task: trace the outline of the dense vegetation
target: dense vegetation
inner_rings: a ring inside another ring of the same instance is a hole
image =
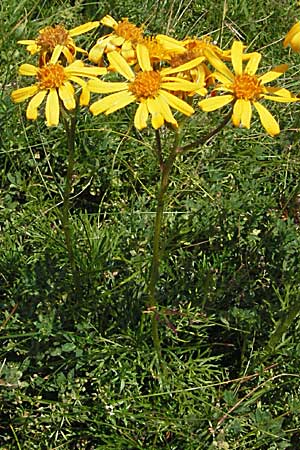
[[[243,40],[250,49],[263,52],[263,69],[287,62],[290,68],[283,78],[283,85],[297,94],[300,90],[299,75],[300,56],[283,47],[281,41],[300,13],[300,7],[292,0],[218,1],[163,0],[86,2],[14,0],[0,4],[1,73],[0,78],[0,339],[0,448],[4,450],[94,449],[251,450],[300,449],[300,400],[299,395],[300,339],[299,308],[300,258],[299,105],[271,105],[272,114],[278,118],[282,131],[275,139],[267,136],[255,115],[249,130],[226,127],[204,146],[186,154],[176,161],[169,187],[163,234],[164,247],[159,284],[159,326],[165,374],[160,373],[152,341],[150,315],[147,309],[147,289],[152,251],[151,247],[159,170],[152,151],[156,136],[150,127],[140,132],[133,127],[131,106],[109,116],[92,117],[87,108],[81,110],[76,139],[76,158],[71,197],[71,212],[76,264],[80,271],[80,292],[70,296],[73,281],[59,216],[66,173],[67,149],[63,126],[47,128],[41,115],[37,121],[26,121],[23,105],[12,104],[10,93],[22,84],[16,70],[29,56],[17,40],[33,38],[40,29],[49,24],[63,23],[69,28],[110,14],[117,19],[127,17],[138,25],[145,24],[150,33],[166,33],[178,38],[209,33],[222,48],[230,48],[233,39]],[[186,139],[207,132],[222,121],[223,110],[208,116],[198,111],[188,123]],[[168,148],[171,133],[165,128],[161,135],[163,148]],[[98,34],[96,30],[78,40],[82,47]]]

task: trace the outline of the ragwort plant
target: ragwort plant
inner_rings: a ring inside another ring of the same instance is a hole
[[[281,428],[284,419],[293,413],[297,414],[297,400],[292,383],[285,382],[283,377],[281,386],[285,386],[284,396],[281,389],[272,390],[281,378],[274,378],[272,372],[267,381],[271,384],[260,382],[256,384],[262,388],[245,384],[247,377],[243,380],[233,381],[232,392],[222,388],[222,384],[218,385],[215,389],[207,387],[211,395],[205,396],[206,389],[203,388],[205,380],[201,377],[201,365],[205,371],[207,365],[204,361],[203,349],[199,350],[205,338],[196,326],[195,319],[199,319],[199,309],[191,311],[188,315],[186,310],[182,311],[182,316],[185,343],[182,343],[182,331],[180,323],[176,323],[178,341],[171,321],[175,316],[176,310],[165,311],[159,307],[159,316],[160,324],[167,322],[167,331],[164,335],[164,349],[165,359],[169,353],[168,365],[175,375],[171,391],[161,394],[150,392],[154,387],[156,374],[153,369],[150,346],[143,347],[143,353],[139,355],[138,347],[139,339],[130,341],[120,334],[117,339],[105,340],[93,327],[83,331],[79,325],[75,327],[75,334],[69,333],[65,330],[58,332],[54,325],[59,321],[59,314],[53,310],[54,301],[44,316],[39,314],[30,325],[30,330],[38,343],[32,348],[30,338],[24,329],[24,336],[13,336],[14,329],[10,328],[8,333],[1,336],[6,344],[11,357],[12,352],[19,358],[18,362],[8,361],[6,368],[1,365],[1,375],[7,382],[7,387],[1,385],[2,393],[5,388],[5,400],[1,406],[1,412],[6,409],[5,405],[8,398],[11,409],[7,413],[8,419],[1,423],[1,434],[3,430],[2,424],[9,423],[15,438],[11,448],[19,447],[28,448],[51,448],[60,446],[64,448],[88,448],[92,446],[99,448],[154,448],[163,446],[167,448],[185,448],[198,449],[200,445],[205,450],[209,447],[210,438],[215,438],[212,448],[226,448],[229,444],[233,448],[269,449],[283,448],[288,445],[289,438],[280,439],[281,434],[288,437],[293,433],[291,428],[285,432]],[[180,294],[184,298],[193,299],[193,278],[202,278],[200,291],[203,285],[203,303],[207,302],[208,309],[218,311],[228,308],[229,299],[234,296],[234,283],[238,284],[244,272],[238,270],[235,280],[224,281],[227,296],[218,295],[220,309],[209,303],[208,297],[213,298],[214,292],[205,291],[205,283],[210,288],[213,284],[209,278],[216,280],[216,288],[220,290],[221,279],[224,273],[208,273],[207,277],[199,276],[201,265],[206,263],[212,253],[211,258],[220,258],[220,264],[224,263],[223,255],[218,256],[218,252],[211,252],[212,246],[205,255],[205,250],[200,255],[195,252],[194,258],[187,259],[183,268],[182,263],[186,254],[183,249],[177,250],[185,237],[184,245],[192,247],[195,242],[189,242],[189,223],[194,218],[194,226],[200,233],[206,239],[215,239],[215,251],[219,243],[224,246],[224,253],[228,258],[233,258],[234,248],[234,240],[232,236],[238,222],[241,233],[241,245],[247,246],[247,242],[242,242],[247,225],[243,228],[243,223],[239,219],[238,202],[229,199],[228,204],[215,202],[214,205],[222,204],[223,208],[221,212],[224,216],[220,218],[220,228],[216,228],[216,238],[210,225],[212,221],[202,216],[207,215],[210,219],[217,216],[217,211],[211,211],[212,207],[207,200],[208,197],[201,199],[201,204],[199,208],[199,198],[193,190],[201,189],[201,181],[194,179],[199,165],[199,157],[203,161],[209,157],[211,162],[209,168],[211,176],[206,181],[208,186],[214,184],[213,191],[217,195],[220,184],[216,181],[222,170],[225,174],[230,167],[224,165],[219,173],[214,167],[215,163],[221,165],[221,157],[214,159],[210,150],[220,155],[223,151],[226,157],[231,156],[232,161],[236,159],[241,160],[244,149],[239,150],[237,143],[241,143],[245,136],[249,136],[249,142],[253,142],[248,148],[248,158],[243,158],[244,179],[251,180],[253,173],[255,178],[252,184],[241,186],[245,191],[249,188],[247,195],[236,195],[239,201],[246,199],[249,203],[248,214],[257,212],[260,205],[263,210],[263,199],[259,199],[259,195],[255,198],[255,202],[261,202],[252,207],[249,202],[253,201],[251,190],[256,192],[255,183],[263,185],[261,179],[264,174],[263,169],[258,172],[252,153],[254,147],[253,136],[255,132],[255,126],[251,133],[247,134],[242,130],[235,129],[235,142],[230,142],[230,128],[229,126],[225,140],[223,132],[219,149],[214,145],[207,146],[205,154],[191,153],[186,159],[185,165],[181,163],[181,158],[177,158],[172,172],[173,176],[168,190],[172,208],[176,206],[178,198],[186,198],[186,205],[189,205],[190,197],[194,195],[195,201],[194,207],[196,211],[191,219],[187,214],[183,215],[181,220],[176,220],[169,214],[168,224],[173,226],[172,233],[163,247],[170,248],[169,265],[163,266],[170,280],[163,272],[160,282],[164,288],[159,291],[159,302],[162,296],[169,297],[171,303],[180,299]],[[54,275],[46,253],[45,258],[47,262],[49,271],[32,271],[32,264],[28,264],[22,241],[22,235],[33,231],[28,222],[32,217],[20,219],[24,210],[12,213],[12,219],[8,224],[12,239],[6,239],[7,252],[1,255],[1,259],[5,264],[9,264],[5,258],[9,256],[12,267],[20,254],[25,257],[18,261],[20,271],[16,277],[20,282],[14,284],[15,292],[10,285],[11,279],[5,278],[5,286],[12,298],[23,298],[26,294],[31,299],[34,294],[34,287],[40,289],[40,285],[34,286],[34,277],[39,275],[39,282],[48,282],[52,289],[56,290]],[[280,239],[284,239],[284,227],[286,223],[279,222],[282,229],[271,232],[267,243],[269,253],[276,247],[275,260],[273,264],[277,264],[276,257],[281,260],[281,249],[285,251],[284,240],[280,246]],[[236,321],[236,328],[242,328],[246,315],[251,318],[254,328],[259,326],[252,303],[248,311],[237,308],[231,312]],[[118,129],[121,116],[123,129],[131,115],[133,105],[122,112],[130,111],[127,115],[116,114],[110,115],[112,128]],[[179,187],[178,173],[190,170],[188,162],[193,163],[189,165],[196,170],[190,174],[189,192],[187,193],[183,185]],[[260,148],[260,139],[255,148],[256,155],[261,155],[263,151],[272,148],[272,156],[276,156],[273,139],[266,139]],[[287,364],[280,369],[288,372],[289,362],[295,360],[292,345],[287,353],[286,347],[281,345],[282,358]],[[28,143],[36,137],[32,131],[42,129],[43,139],[47,134],[40,123],[30,123],[26,125],[28,132]],[[23,165],[21,170],[10,177],[11,186],[17,189],[22,185],[26,185],[26,178],[21,176]],[[121,198],[122,188],[126,190],[125,170],[131,170],[130,164],[124,164],[123,171],[120,175],[119,192]],[[133,218],[123,219],[123,228],[138,227],[149,223],[141,221],[141,225]],[[237,8],[239,24],[241,13],[249,7],[248,2],[231,2]],[[57,136],[55,150],[59,155],[61,151],[58,143],[61,139],[59,130],[52,129],[48,136]],[[163,149],[169,140],[167,127],[160,127]],[[43,235],[41,231],[39,236],[34,236],[43,253],[47,232]],[[26,378],[30,383],[30,387],[24,396],[26,389],[21,370],[34,375]],[[250,243],[250,252],[254,255],[258,247],[254,244],[258,238],[253,232],[253,239]],[[218,120],[217,114],[209,117],[202,115],[205,128],[210,119]],[[230,180],[230,173],[221,187],[229,188],[235,180]],[[91,238],[100,231],[90,222]],[[108,127],[107,135],[111,138],[110,145],[118,145]],[[151,128],[137,135],[146,137],[144,143],[151,134]],[[83,233],[88,227],[87,221],[91,222],[90,218],[84,217],[86,222],[78,232]],[[251,378],[253,384],[263,376],[261,371]],[[192,117],[189,121],[198,132],[195,122],[200,113]],[[252,225],[256,225],[263,216],[257,214],[253,219]],[[55,209],[51,209],[51,229],[55,221]],[[191,2],[191,11],[202,7],[196,2]],[[140,154],[135,161],[135,169],[139,170],[138,162],[143,163]],[[13,316],[14,308],[1,325],[9,324],[9,318]],[[297,449],[297,430],[294,424],[294,446]],[[190,336],[196,336],[192,346],[186,347]],[[42,294],[49,303],[49,290],[45,289]],[[189,271],[184,278],[179,278],[185,266]],[[181,36],[185,31],[186,23],[179,21],[182,31]],[[143,252],[143,268],[147,267],[147,259]],[[62,253],[57,252],[56,260],[64,259]],[[214,6],[211,10],[212,16],[219,15]],[[24,355],[25,363],[19,365],[20,355]],[[209,425],[205,416],[214,423],[208,432]],[[144,175],[144,184],[148,174],[153,175],[149,169]],[[46,178],[44,187],[50,186],[50,179]],[[123,156],[123,162],[132,150],[129,144],[129,152]],[[287,250],[292,252],[293,242],[291,241]],[[287,125],[288,119],[282,116],[281,121]],[[81,276],[83,271],[81,264],[77,260]],[[268,406],[272,403],[274,407],[269,414]],[[21,281],[25,271],[26,273],[26,283]],[[43,7],[48,2],[39,2],[39,7]],[[20,150],[25,154],[28,150],[29,146]],[[277,409],[279,396],[281,401],[281,408]],[[206,378],[211,380],[213,376],[211,371]],[[105,248],[100,247],[99,253],[105,253]],[[47,249],[47,254],[56,253],[51,249]],[[131,284],[137,284],[137,278],[132,279]],[[232,358],[227,366],[232,370]],[[227,330],[225,345],[228,341],[229,330]],[[113,233],[110,226],[106,234]],[[208,328],[204,316],[204,329]],[[101,287],[101,294],[105,289],[108,285]],[[211,348],[219,343],[211,342]],[[163,6],[167,8],[168,2],[163,2]],[[128,282],[122,292],[129,288]],[[31,389],[38,394],[33,397]],[[288,305],[287,298],[281,301]],[[192,373],[196,366],[199,372]],[[268,11],[267,6],[263,8],[260,4],[261,9]],[[192,268],[188,265],[190,261],[194,264]],[[136,385],[137,391],[133,390],[132,385]],[[227,212],[236,211],[231,216]],[[71,226],[75,229],[75,219]],[[21,234],[19,238],[15,239],[17,233]],[[23,322],[18,331],[23,330]],[[167,351],[172,344],[172,352]],[[224,366],[224,358],[219,366]],[[130,265],[131,261],[127,259],[126,264]],[[247,179],[248,165],[250,174]],[[9,192],[13,193],[13,188],[9,188]],[[46,219],[50,223],[49,213]],[[121,297],[125,301],[126,293]],[[150,367],[152,377],[148,375]],[[85,142],[80,138],[80,145]],[[37,330],[32,333],[32,326]],[[144,390],[140,396],[139,389]],[[248,29],[248,25],[244,25],[244,29]],[[187,325],[191,325],[191,329],[187,329]],[[192,161],[187,158],[194,156]],[[188,280],[189,286],[184,286]],[[133,239],[129,244],[134,245]],[[79,378],[74,379],[75,373]],[[264,5],[271,5],[268,1]],[[180,18],[180,11],[176,16]],[[247,42],[251,41],[247,35]],[[108,258],[112,256],[108,251]],[[118,193],[116,188],[113,194]],[[293,228],[290,222],[289,229]],[[294,229],[293,236],[297,235]],[[2,352],[5,356],[5,347]],[[196,347],[199,353],[195,354]],[[255,26],[252,21],[251,28]],[[281,153],[280,142],[278,146]],[[49,238],[48,245],[52,243]],[[101,309],[99,316],[103,315]],[[280,159],[279,164],[285,159]],[[268,328],[263,323],[262,327]],[[184,136],[186,142],[188,136]],[[81,159],[83,159],[81,147]],[[75,157],[79,157],[79,151]],[[239,179],[243,179],[242,173]],[[278,236],[282,230],[282,236]],[[140,233],[142,240],[144,235]],[[129,7],[133,8],[128,1]],[[119,202],[116,207],[123,203]],[[108,203],[107,209],[111,208]],[[294,243],[298,242],[295,237]],[[249,19],[251,12],[251,7],[249,13]],[[177,389],[182,392],[175,392]],[[36,190],[41,189],[41,185]],[[36,358],[31,358],[36,354]],[[169,317],[170,321],[165,320]]]
[[[22,102],[29,99],[26,111],[27,120],[37,120],[38,109],[45,100],[46,125],[56,127],[61,119],[65,128],[68,145],[68,166],[64,191],[61,222],[73,280],[74,299],[80,295],[80,274],[76,266],[70,219],[70,196],[72,185],[75,150],[76,120],[79,107],[90,105],[92,115],[109,115],[132,104],[136,104],[133,122],[137,130],[148,128],[149,116],[155,136],[154,154],[161,174],[157,195],[157,207],[155,216],[152,259],[148,287],[148,300],[146,313],[151,315],[153,344],[159,361],[162,361],[161,345],[158,328],[159,318],[161,314],[157,289],[162,248],[161,237],[166,196],[174,163],[180,156],[205,144],[226,126],[230,120],[235,127],[250,128],[253,109],[257,112],[264,130],[272,137],[280,133],[279,123],[264,105],[264,100],[286,103],[299,101],[290,91],[280,86],[268,85],[286,72],[288,65],[282,64],[262,74],[256,73],[262,56],[259,52],[245,53],[245,45],[235,39],[230,50],[224,51],[212,42],[208,36],[189,38],[180,41],[166,35],[146,36],[143,28],[137,26],[126,19],[118,21],[108,14],[99,22],[90,22],[68,31],[62,25],[48,26],[41,30],[35,40],[20,40],[32,55],[38,54],[38,65],[22,64],[19,70],[20,75],[34,77],[34,84],[12,91],[13,102]],[[185,127],[198,106],[204,112],[212,112],[227,106],[229,110],[221,123],[206,134],[199,128],[197,139],[187,142],[185,135]],[[112,29],[111,33],[99,37],[89,52],[76,46],[73,37],[97,28],[101,24]],[[298,51],[299,25],[295,25],[286,37],[285,45],[289,44]],[[168,133],[166,148],[162,146],[161,133],[162,128]],[[78,52],[90,59],[89,65],[78,58]],[[100,99],[90,102],[91,94],[101,94]],[[80,85],[80,96],[72,85]],[[179,118],[175,118],[173,110],[177,111]],[[231,72],[228,63],[234,68]]]

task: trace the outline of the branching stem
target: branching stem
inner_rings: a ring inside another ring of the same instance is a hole
[[[177,156],[195,148],[203,145],[225,127],[232,114],[232,110],[223,121],[213,130],[206,135],[192,143],[184,146],[179,146],[180,135],[177,130],[174,143],[166,160],[163,159],[161,140],[160,135],[158,130],[156,130],[156,147],[155,151],[159,165],[161,174],[159,188],[158,186],[156,213],[155,215],[151,270],[148,288],[149,300],[149,310],[152,314],[152,337],[155,350],[159,361],[162,362],[161,347],[158,329],[158,302],[156,296],[156,292],[159,275],[160,262],[162,254],[161,243],[161,232],[162,228],[165,203],[165,195],[169,186],[170,176],[172,170]]]

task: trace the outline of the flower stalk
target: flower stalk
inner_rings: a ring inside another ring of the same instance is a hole
[[[77,111],[76,109],[71,113],[69,113],[69,120],[65,116],[63,121],[66,133],[67,139],[68,154],[66,179],[63,194],[63,201],[61,218],[68,258],[73,280],[73,288],[75,292],[78,292],[80,288],[79,274],[76,265],[73,246],[73,242],[70,218],[70,195],[72,190],[75,156],[75,137],[76,133]]]
[[[162,252],[160,239],[163,222],[163,218],[165,202],[165,197],[169,184],[170,175],[178,153],[179,132],[176,133],[175,141],[170,153],[166,161],[163,161],[161,150],[161,142],[159,132],[160,131],[156,130],[156,141],[157,147],[156,152],[160,167],[161,173],[160,183],[157,195],[157,204],[154,225],[154,231],[151,268],[149,284],[149,309],[153,312],[152,317],[152,336],[154,347],[160,361],[161,359],[161,349],[158,328],[158,319],[156,311],[157,309],[156,289],[159,278],[159,271],[161,255]]]
[[[157,195],[157,203],[154,224],[154,232],[152,252],[152,259],[150,276],[148,288],[148,293],[149,311],[152,312],[152,338],[154,347],[159,361],[162,360],[161,346],[158,328],[158,311],[157,313],[158,303],[156,293],[157,285],[159,278],[160,263],[162,255],[161,236],[166,195],[170,180],[170,176],[177,156],[196,148],[202,146],[220,132],[227,124],[231,117],[232,112],[231,108],[229,112],[225,117],[223,121],[214,129],[202,137],[191,143],[184,146],[179,146],[180,138],[179,130],[176,133],[174,143],[167,159],[163,160],[159,130],[156,130],[156,153],[161,173],[160,182]]]

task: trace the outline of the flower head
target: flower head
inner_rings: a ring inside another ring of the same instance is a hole
[[[109,114],[114,112],[126,106],[131,103],[138,103],[138,107],[135,114],[134,123],[137,129],[141,129],[147,127],[147,121],[150,113],[152,120],[152,125],[156,130],[163,125],[165,121],[177,126],[177,122],[172,113],[170,107],[175,109],[188,116],[190,116],[194,111],[190,105],[175,95],[176,91],[185,92],[194,91],[202,87],[204,95],[206,91],[202,86],[195,84],[173,75],[176,74],[182,70],[194,67],[200,63],[203,58],[199,58],[184,65],[177,68],[167,68],[160,70],[154,70],[150,60],[148,48],[141,44],[137,44],[136,52],[139,70],[136,74],[124,58],[117,52],[112,52],[107,55],[112,68],[124,77],[128,81],[124,82],[106,82],[98,80],[90,80],[87,87],[93,92],[105,94],[111,94],[93,103],[90,108],[91,112],[95,115],[102,113]]]
[[[285,38],[283,44],[286,48],[289,44],[295,52],[300,52],[300,22],[296,22],[292,27],[287,34]]]
[[[46,107],[45,111],[47,126],[54,126],[58,124],[60,112],[60,101],[66,110],[73,110],[76,106],[75,91],[72,82],[78,84],[82,87],[82,92],[80,98],[80,105],[87,105],[89,102],[89,92],[86,85],[88,83],[80,77],[94,78],[107,72],[105,68],[86,67],[82,61],[76,60],[66,67],[64,67],[58,62],[59,50],[56,46],[56,49],[52,55],[48,64],[41,67],[37,67],[30,64],[22,64],[18,72],[22,75],[34,76],[36,81],[33,85],[15,90],[11,95],[14,102],[18,103],[26,100],[30,98],[26,112],[27,119],[36,120],[38,113],[38,108],[46,97]]]
[[[47,63],[50,59],[55,48],[59,46],[63,55],[65,56],[67,62],[70,63],[74,61],[77,51],[80,52],[86,53],[86,51],[76,46],[73,37],[87,32],[99,26],[99,21],[86,23],[70,30],[66,30],[63,25],[48,26],[38,32],[39,34],[37,38],[33,40],[21,40],[17,42],[27,46],[27,50],[32,54],[40,53],[40,64],[41,66]]]
[[[211,42],[211,38],[207,36],[200,38],[188,38],[182,41],[177,40],[164,35],[158,35],[157,38],[158,42],[169,52],[169,60],[171,67],[178,67],[198,57],[203,57],[203,61],[196,67],[181,74],[181,76],[191,81],[204,83],[208,86],[214,83],[210,70],[205,62],[206,58],[205,52],[209,50],[218,56],[222,59],[228,57],[229,51],[223,51],[216,45]]]
[[[127,61],[133,60],[135,57],[135,48],[138,42],[141,42],[143,38],[143,29],[130,22],[125,18],[118,22],[109,15],[107,15],[99,22],[106,26],[113,29],[113,32],[98,39],[97,43],[92,48],[89,53],[89,59],[96,64],[101,64],[104,52],[105,53],[118,50]]]
[[[247,63],[245,68],[243,68],[243,45],[240,41],[235,41],[232,46],[231,54],[234,73],[232,73],[224,63],[214,54],[208,51],[206,53],[207,58],[212,65],[216,70],[213,75],[220,83],[213,91],[227,92],[228,94],[211,97],[198,102],[203,111],[213,111],[233,102],[233,110],[232,121],[234,126],[242,126],[249,129],[252,113],[252,104],[257,111],[262,124],[269,135],[273,136],[279,133],[280,129],[278,123],[268,110],[261,104],[261,100],[265,99],[280,102],[291,102],[296,100],[288,90],[280,87],[267,87],[265,84],[274,80],[284,73],[289,66],[283,64],[262,75],[255,75],[261,58],[260,53],[252,53]]]
[[[157,37],[151,37],[147,36],[142,39],[140,43],[147,47],[149,54],[150,60],[153,65],[158,64],[159,64],[163,61],[165,61],[170,62],[171,58],[171,53],[155,38]]]

